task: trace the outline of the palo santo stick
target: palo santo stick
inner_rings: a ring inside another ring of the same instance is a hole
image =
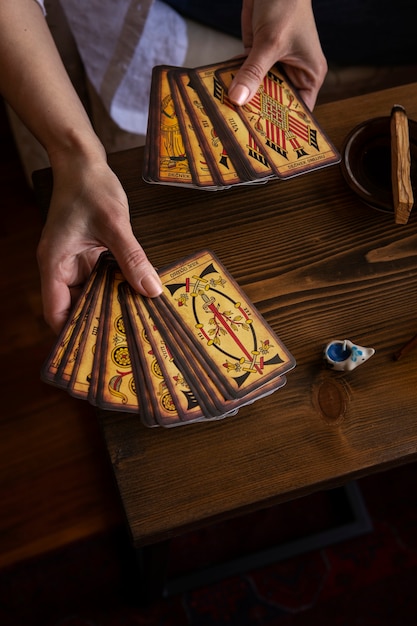
[[[392,169],[391,171],[395,219],[395,223],[400,224],[407,224],[414,201],[410,172],[411,162],[410,154],[409,133],[408,121],[405,110],[401,105],[394,105],[391,112],[390,128],[391,136],[391,155]]]

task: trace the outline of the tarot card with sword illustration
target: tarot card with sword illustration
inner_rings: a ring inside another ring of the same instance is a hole
[[[259,390],[268,382],[276,379],[278,386],[282,385],[281,377],[295,366],[295,360],[274,331],[267,323],[227,271],[213,252],[207,250],[200,252],[161,271],[160,275],[164,289],[161,299],[164,307],[170,314],[171,322],[196,353],[200,354],[201,361],[222,390],[226,398],[240,398],[255,390]]]

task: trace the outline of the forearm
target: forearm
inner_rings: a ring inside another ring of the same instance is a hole
[[[52,163],[58,161],[69,152],[76,154],[100,156],[104,158],[104,151],[93,130],[85,110],[74,89],[60,58],[40,7],[32,0],[0,0],[0,91],[13,109],[46,149]]]

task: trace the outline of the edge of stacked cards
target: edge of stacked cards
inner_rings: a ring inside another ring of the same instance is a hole
[[[163,292],[158,298],[147,298],[135,292],[125,280],[111,253],[102,253],[75,307],[41,371],[42,379],[102,409],[137,413],[146,426],[171,427],[189,423],[220,419],[235,414],[241,407],[254,402],[280,389],[286,383],[286,375],[295,365],[295,359],[213,252],[204,250],[160,270]]]
[[[226,93],[244,59],[235,59],[212,65],[192,69],[158,65],[153,69],[143,177],[146,182],[212,190],[226,189],[239,184],[265,183],[272,178],[286,179],[340,162],[340,155],[279,65],[272,67],[260,85],[254,98],[247,104],[241,107],[234,105]]]

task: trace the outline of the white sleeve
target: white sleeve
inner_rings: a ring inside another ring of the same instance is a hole
[[[153,67],[159,65],[181,66],[185,59],[187,48],[187,31],[185,22],[181,16],[168,5],[159,0],[81,0],[66,0],[61,3],[71,31],[77,44],[78,50],[88,77],[110,115],[119,127],[131,133],[146,134],[151,79]]]
[[[46,15],[46,12],[44,4],[44,0],[35,0],[35,2],[37,2],[41,8],[43,12],[44,15]]]

